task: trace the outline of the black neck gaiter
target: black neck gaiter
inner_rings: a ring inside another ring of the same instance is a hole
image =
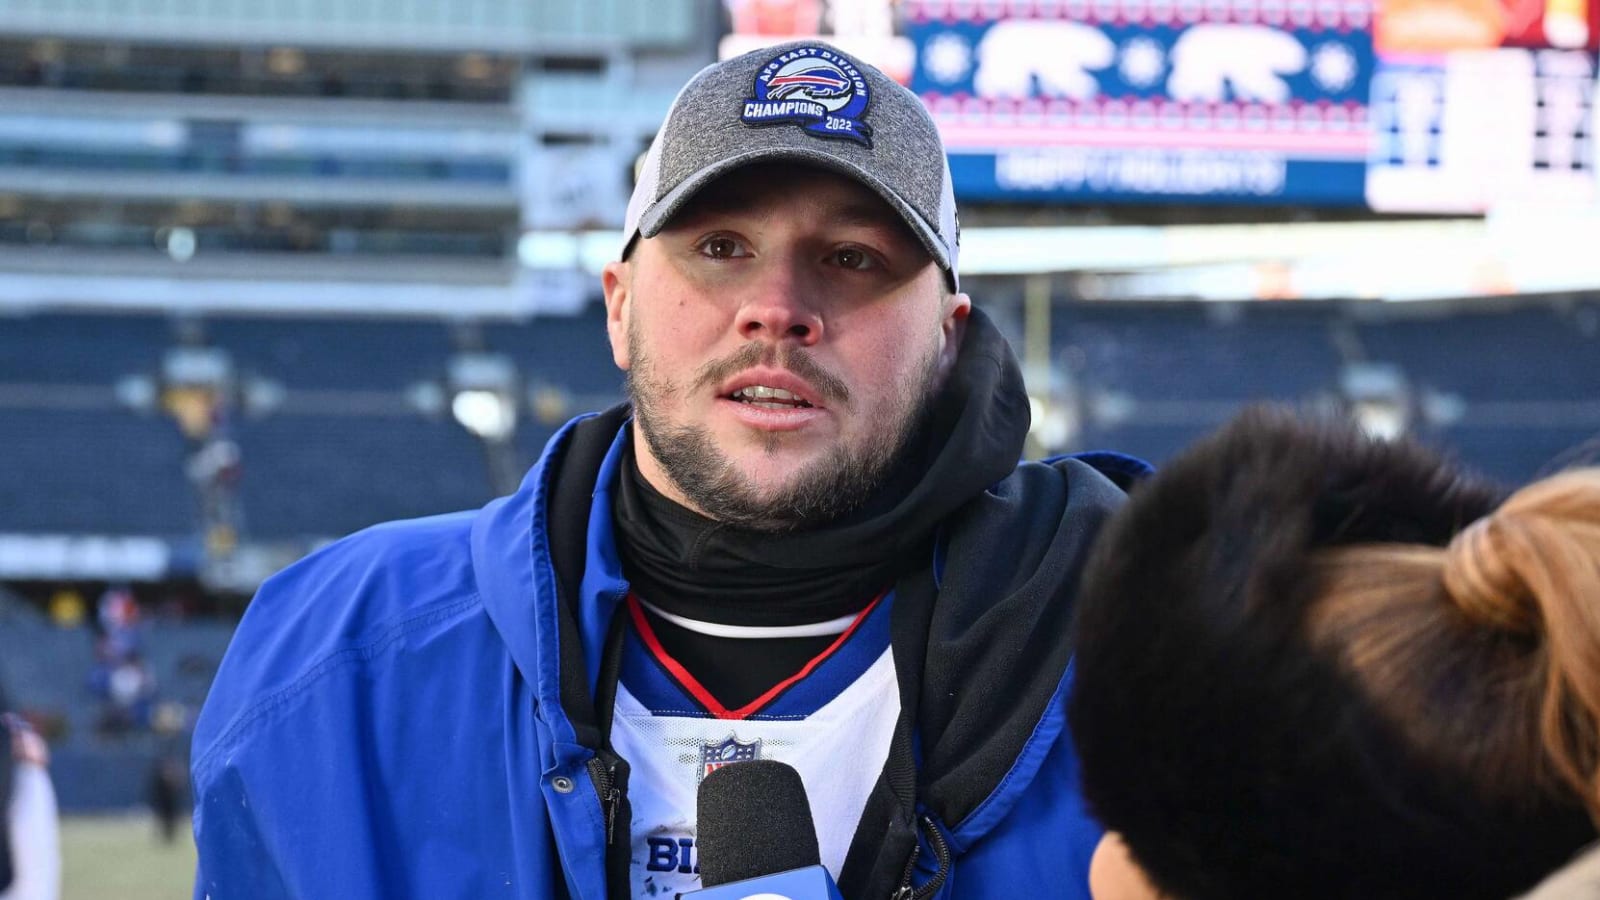
[[[921,426],[883,486],[854,513],[827,525],[790,533],[773,534],[734,528],[699,515],[658,493],[639,473],[630,449],[613,509],[623,573],[638,594],[669,613],[725,624],[776,626],[815,622],[853,613],[907,570],[931,561],[931,543],[937,524],[964,502],[1008,475],[1019,461],[1029,425],[1028,403],[1019,367],[1003,336],[982,312],[972,310],[956,363]]]

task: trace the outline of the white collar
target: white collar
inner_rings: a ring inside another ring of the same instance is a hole
[[[670,613],[636,596],[643,608],[672,624],[695,633],[716,637],[749,639],[794,638],[830,636],[844,633],[856,619],[860,613],[851,614],[821,622],[791,626],[745,626],[716,623],[692,619]]]

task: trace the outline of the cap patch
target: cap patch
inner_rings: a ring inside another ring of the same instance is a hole
[[[786,123],[801,124],[805,133],[824,138],[852,140],[871,147],[871,128],[860,120],[869,102],[869,88],[866,78],[857,65],[840,53],[822,46],[805,46],[789,50],[773,58],[758,70],[754,87],[755,97],[745,99],[741,119],[746,125],[759,126]]]

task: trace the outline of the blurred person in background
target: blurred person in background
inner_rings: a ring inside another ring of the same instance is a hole
[[[143,657],[143,617],[138,601],[127,585],[110,585],[101,595],[97,609],[98,630],[95,645],[96,666],[90,677],[91,686],[104,700],[96,726],[100,733],[111,736],[148,728],[156,690],[154,675]]]
[[[1090,807],[1110,831],[1096,856],[1092,879],[1096,900],[1252,900],[1256,898],[1437,898],[1502,900],[1529,888],[1595,840],[1600,813],[1600,469],[1577,469],[1528,485],[1508,497],[1415,445],[1376,442],[1346,423],[1298,421],[1286,414],[1253,411],[1181,455],[1140,488],[1104,532],[1085,575],[1077,625],[1080,637],[1070,721]],[[1597,897],[1597,892],[1563,893],[1595,879],[1588,859],[1536,896]]]
[[[183,756],[166,749],[152,762],[147,781],[147,799],[157,824],[157,834],[162,842],[169,845],[176,842],[180,817],[185,810],[184,802],[187,798],[187,769]]]
[[[999,330],[957,285],[958,227],[948,164],[932,119],[914,94],[836,48],[806,40],[763,49],[704,69],[679,94],[647,157],[627,215],[620,257],[603,272],[609,344],[633,402],[568,424],[516,492],[478,512],[375,527],[322,550],[264,583],[237,630],[194,733],[198,897],[670,896],[699,886],[695,796],[700,778],[720,766],[763,757],[794,765],[807,787],[822,859],[849,897],[1086,897],[1088,863],[1101,831],[1082,809],[1064,719],[1075,577],[1093,535],[1142,464],[1112,456],[1020,464],[1030,413],[1019,364]]]
[[[44,742],[20,717],[8,712],[4,693],[0,690],[0,737],[9,751],[8,763],[0,766],[0,808],[7,812],[0,822],[0,900],[56,900],[60,895],[60,856],[56,801],[48,770],[48,748]]]

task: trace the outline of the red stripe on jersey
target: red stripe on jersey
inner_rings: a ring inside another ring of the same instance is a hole
[[[675,680],[705,709],[719,719],[730,720],[746,719],[776,699],[789,687],[808,676],[846,642],[888,592],[884,591],[877,596],[857,615],[846,629],[824,650],[805,664],[802,668],[744,706],[731,711],[721,703],[679,662],[665,650],[647,619],[636,595],[630,592],[627,599],[628,609],[636,630],[650,652]]]

